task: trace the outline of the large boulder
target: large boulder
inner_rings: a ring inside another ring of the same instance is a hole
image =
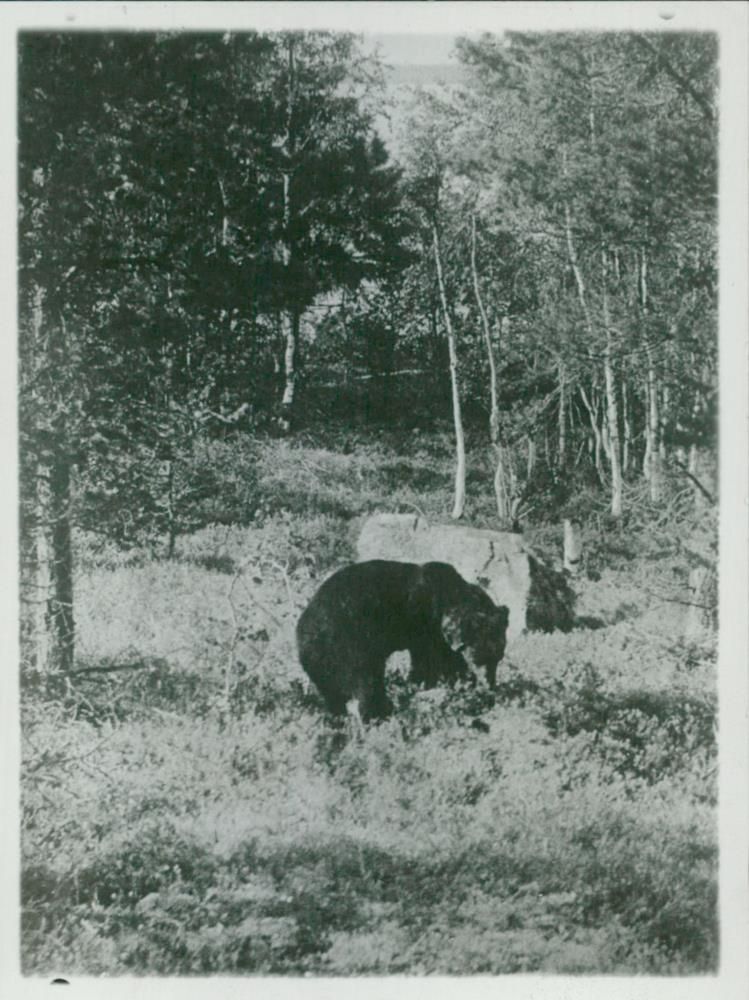
[[[574,626],[575,596],[563,574],[555,570],[530,548],[520,534],[478,529],[461,525],[430,524],[423,517],[405,514],[379,514],[368,518],[363,525],[357,543],[357,560],[383,559],[421,563],[437,561],[452,564],[467,582],[480,584],[498,605],[509,607],[508,638],[512,638],[527,630],[551,631],[555,629],[567,631]]]

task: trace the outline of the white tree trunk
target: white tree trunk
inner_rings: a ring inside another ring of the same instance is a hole
[[[513,487],[510,456],[500,435],[497,372],[491,336],[490,326],[482,298],[476,262],[476,219],[475,214],[472,219],[471,264],[474,292],[481,320],[489,367],[490,411],[490,438],[496,454],[496,463],[493,483],[497,508],[498,519],[501,527],[509,527],[512,517]]]
[[[594,466],[600,483],[603,484],[603,474],[601,458],[602,451],[605,450],[604,445],[603,434],[598,422],[598,411],[599,407],[597,397],[595,393],[591,390],[591,395],[593,402],[589,400],[582,383],[579,387],[580,395],[588,412],[592,431],[594,438]]]
[[[222,248],[226,248],[228,244],[229,218],[228,211],[228,205],[226,197],[225,188],[221,176],[217,174],[217,183],[221,197],[222,209],[222,215],[221,236],[220,240]]]
[[[604,354],[604,371],[607,405],[604,433],[598,427],[597,414],[594,414],[583,393],[583,397],[590,414],[595,437],[596,457],[596,467],[600,481],[603,481],[600,466],[600,451],[602,446],[612,464],[612,513],[618,508],[620,513],[613,516],[621,516],[621,472],[618,453],[618,423],[616,419],[616,408],[613,390],[613,374],[611,370],[610,345],[611,334],[607,318],[608,307],[606,302],[604,285],[604,320],[606,340],[606,346]],[[585,285],[572,236],[571,215],[569,205],[565,203],[565,229],[568,254],[574,276],[587,331],[592,344],[594,337],[594,326],[588,305]],[[612,459],[612,433],[617,437],[617,455]],[[612,409],[611,402],[612,398],[615,404]],[[612,414],[615,419],[612,426]]]
[[[640,258],[639,289],[640,305],[643,321],[644,337],[647,365],[646,383],[647,397],[646,430],[646,443],[644,465],[644,472],[649,483],[649,493],[651,502],[659,502],[661,498],[662,481],[660,436],[659,391],[655,360],[655,353],[648,326],[648,308],[647,257],[644,248]]]
[[[662,475],[661,468],[660,427],[659,402],[659,390],[652,349],[649,341],[646,349],[647,355],[647,391],[648,403],[647,426],[646,432],[647,438],[646,452],[648,465],[649,492],[651,501],[659,502],[661,498]]]
[[[465,501],[466,458],[459,389],[456,344],[446,296],[439,243],[439,239],[436,222],[432,226],[434,252],[440,298],[448,341],[448,345],[453,413],[456,442],[456,466],[454,504],[451,516],[455,520],[463,516]]]
[[[534,439],[531,435],[527,435],[527,454],[526,477],[529,481],[533,473],[535,467],[536,455],[536,444]]]
[[[670,402],[670,393],[668,385],[664,385],[661,394],[659,410],[659,430],[658,453],[662,468],[667,459],[666,434]]]
[[[581,567],[582,551],[582,545],[581,528],[579,524],[566,518],[563,523],[564,533],[564,569],[568,571],[571,575],[577,575]]]
[[[612,480],[611,513],[613,517],[618,518],[622,513],[622,482],[621,459],[617,406],[613,369],[611,362],[610,346],[608,342],[604,355],[604,370],[606,390],[607,412],[607,420],[609,432],[611,472]]]
[[[622,458],[622,465],[624,474],[628,473],[630,466],[632,435],[629,404],[629,397],[626,377],[622,376],[622,407],[624,436]]]
[[[558,362],[559,396],[558,429],[559,433],[558,440],[558,463],[560,468],[564,468],[566,464],[566,379],[564,366],[561,360]]]
[[[283,234],[281,248],[285,285],[285,302],[281,320],[284,343],[284,389],[282,397],[279,423],[282,430],[286,432],[290,431],[296,384],[296,356],[299,319],[296,309],[292,306],[293,290],[291,286],[291,267],[292,261],[291,228],[293,209],[291,179],[295,149],[293,123],[296,81],[293,37],[289,36],[287,40],[288,77],[286,100],[286,129],[282,149],[283,165]]]
[[[649,414],[650,408],[650,392],[647,375],[644,382],[645,410],[645,421],[644,438],[645,446],[642,461],[642,474],[645,479],[649,481],[650,471],[650,453],[651,443],[649,430],[650,422]]]
[[[480,289],[476,259],[476,219],[475,214],[472,219],[471,266],[474,292],[481,320],[484,339],[486,348],[489,371],[490,409],[490,439],[495,445],[499,438],[499,416],[497,371],[489,323]]]
[[[282,317],[282,326],[285,347],[284,352],[284,390],[282,398],[282,409],[284,413],[289,414],[294,401],[296,382],[296,356],[299,320],[293,310],[285,311]]]
[[[612,336],[608,306],[607,285],[607,262],[603,248],[601,252],[602,274],[602,297],[603,319],[605,329],[604,370],[606,397],[608,433],[610,446],[611,481],[611,515],[616,518],[622,517],[623,491],[619,423],[616,392],[612,359]]]

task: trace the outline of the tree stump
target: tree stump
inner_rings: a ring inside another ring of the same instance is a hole
[[[563,521],[564,533],[564,569],[573,576],[578,575],[582,564],[582,546],[581,527],[579,523],[566,519]]]

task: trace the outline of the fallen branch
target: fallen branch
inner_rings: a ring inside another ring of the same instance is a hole
[[[689,470],[684,464],[673,456],[670,456],[669,464],[673,463],[675,465],[682,471],[707,499],[713,506],[716,502],[716,499],[713,495]]]
[[[693,601],[685,600],[669,596],[649,590],[645,592],[651,597],[655,597],[660,599],[667,603],[673,604],[677,604],[682,606],[693,607],[709,611],[714,611],[714,605],[708,605]]]
[[[235,411],[227,416],[205,408],[203,411],[196,414],[197,418],[203,420],[210,418],[215,419],[227,425],[234,425],[251,409],[250,404],[245,402],[238,407]]]
[[[96,666],[84,667],[69,671],[67,676],[72,677],[84,674],[108,674],[126,670],[134,670],[162,668],[164,664],[145,661],[135,662],[102,666]]]
[[[427,524],[429,523],[428,519],[423,510],[413,503],[408,501],[402,500],[404,501],[400,501],[400,505],[412,507],[416,511]]]

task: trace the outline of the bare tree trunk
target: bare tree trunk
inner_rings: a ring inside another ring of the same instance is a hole
[[[602,277],[602,299],[603,319],[605,330],[604,371],[607,411],[607,418],[610,446],[610,456],[612,481],[611,515],[616,518],[622,517],[622,480],[619,423],[612,359],[612,337],[608,305],[607,284],[607,266],[605,250],[601,249]]]
[[[534,438],[530,435],[526,436],[527,448],[527,456],[526,477],[529,481],[535,468],[536,456],[536,444]]]
[[[282,319],[282,327],[285,347],[284,352],[284,392],[282,398],[282,413],[290,425],[290,417],[295,397],[296,381],[296,356],[300,318],[294,309],[284,312]]]
[[[515,491],[513,487],[514,479],[509,465],[507,449],[499,443],[496,450],[496,465],[493,483],[500,530],[509,530],[512,522],[512,515],[513,495]]]
[[[217,182],[221,198],[222,210],[222,216],[221,237],[220,242],[222,247],[226,248],[228,244],[228,236],[229,224],[228,205],[224,185],[221,177],[217,172]]]
[[[610,350],[610,345],[607,345],[604,356],[604,367],[607,407],[607,422],[609,431],[611,472],[612,478],[611,513],[613,517],[618,518],[622,515],[622,478],[620,440],[618,423],[617,404]]]
[[[480,313],[490,375],[490,439],[495,445],[499,439],[499,412],[498,401],[497,372],[488,318],[485,310],[481,293],[476,262],[476,215],[472,216],[471,267],[474,291],[477,304]]]
[[[74,664],[75,638],[73,591],[73,561],[70,522],[71,506],[71,467],[63,428],[61,434],[58,450],[50,469],[51,475],[50,517],[52,530],[52,549],[53,561],[52,574],[53,590],[48,603],[48,618],[53,636],[54,657],[49,666],[64,672],[72,670]]]
[[[564,547],[563,545],[564,557],[563,564],[565,569],[572,575],[578,575],[581,566],[582,552],[582,540],[580,524],[569,519],[565,519],[563,523],[564,533]]]
[[[594,329],[588,306],[585,285],[572,236],[571,217],[569,205],[565,203],[565,230],[568,254],[576,284],[579,299],[583,313],[588,334],[593,337]]]
[[[26,472],[22,499],[25,510],[22,526],[21,596],[23,656],[28,665],[42,673],[67,672],[74,666],[75,634],[73,607],[73,569],[70,527],[71,469],[65,422],[64,400],[34,398],[31,402],[31,419],[35,425],[29,429],[34,454],[22,457]],[[64,322],[46,329],[43,288],[37,286],[33,292],[31,326],[33,366],[32,380],[43,367],[53,372],[64,362],[66,348]]]
[[[32,614],[26,617],[31,627],[27,635],[27,660],[34,669],[43,673],[66,672],[71,670],[74,660],[75,635],[73,609],[72,557],[69,518],[70,492],[70,467],[63,454],[55,454],[59,442],[50,441],[50,449],[37,461],[37,477],[33,516],[34,524],[33,547],[22,587],[22,597]]]
[[[644,471],[649,483],[650,501],[656,502],[660,501],[662,484],[660,437],[659,391],[655,360],[655,353],[648,326],[648,305],[647,262],[646,252],[643,248],[640,259],[639,288],[640,305],[643,321],[645,347],[647,363],[646,388],[647,392],[646,443],[644,465]]]
[[[558,465],[562,470],[566,465],[566,379],[564,366],[561,360],[558,363],[559,393],[559,402],[558,425],[559,434],[558,443]]]
[[[299,320],[298,310],[291,305],[294,293],[292,286],[292,259],[291,228],[293,204],[291,186],[291,177],[295,152],[294,133],[294,110],[296,81],[293,37],[289,36],[287,42],[288,79],[286,101],[286,129],[282,150],[284,165],[283,174],[283,234],[281,252],[284,273],[286,302],[282,314],[281,321],[284,345],[284,389],[281,402],[279,424],[282,431],[290,431],[296,384],[296,355]]]
[[[629,396],[626,377],[623,377],[621,382],[622,388],[622,406],[624,437],[622,459],[622,467],[625,474],[629,472],[630,466],[632,439],[632,433],[629,403]]]
[[[646,410],[645,417],[646,422],[645,431],[645,446],[642,463],[642,473],[645,479],[649,481],[651,469],[651,446],[650,423],[650,387],[646,377],[645,386],[645,406]]]
[[[605,329],[604,368],[604,377],[607,406],[606,410],[612,478],[612,499],[611,508],[612,516],[620,518],[622,510],[622,494],[621,461],[617,407],[612,366],[612,337],[608,312],[607,285],[605,253],[602,247],[601,254],[603,284],[602,291],[603,320]],[[571,213],[569,203],[565,203],[565,232],[568,254],[578,292],[578,296],[584,316],[587,330],[593,341],[594,328],[587,300],[585,286],[572,235]],[[591,147],[595,149],[596,141],[594,96],[591,83],[590,126]],[[566,174],[566,155],[563,155],[563,169]]]
[[[472,215],[471,264],[474,292],[481,319],[490,373],[490,438],[496,454],[495,476],[493,482],[499,522],[502,527],[509,527],[512,517],[513,490],[511,482],[512,478],[507,449],[504,442],[501,438],[498,399],[497,372],[489,323],[481,293],[476,262],[476,216]]]
[[[448,307],[443,275],[437,226],[435,221],[432,225],[433,245],[440,297],[448,343],[453,415],[456,440],[456,467],[454,503],[451,516],[454,520],[462,517],[465,504],[465,490],[466,468],[465,446],[458,381],[457,356],[454,333]]]
[[[658,453],[662,468],[667,458],[666,433],[670,401],[670,391],[668,385],[664,385],[662,391],[659,412],[659,434]]]
[[[609,462],[611,462],[611,443],[608,420],[608,411],[605,407],[602,414],[601,438],[601,442],[604,454]]]
[[[594,467],[599,481],[602,486],[604,482],[601,459],[601,454],[603,447],[603,438],[601,429],[598,423],[598,402],[595,394],[592,390],[591,395],[593,402],[589,399],[581,383],[579,389],[582,400],[589,415],[590,423],[594,438]]]
[[[647,363],[647,395],[648,401],[646,454],[648,465],[648,473],[650,500],[657,503],[661,497],[661,484],[662,480],[661,463],[659,397],[659,389],[653,354],[653,348],[648,338],[646,349]]]
[[[177,530],[175,503],[175,488],[174,461],[170,458],[167,463],[167,510],[168,558],[173,559],[175,553]]]
[[[571,216],[569,205],[565,204],[565,232],[569,259],[575,278],[579,301],[583,312],[586,328],[592,344],[594,337],[594,326],[588,305],[585,284],[572,237]],[[610,459],[610,429],[605,437],[598,425],[597,406],[595,414],[581,387],[581,395],[591,418],[591,423],[595,438],[595,466],[599,480],[603,485],[603,478],[600,459],[602,447]],[[608,342],[610,334],[607,324],[606,336],[607,340],[606,353],[609,349]],[[613,487],[613,467],[612,470],[612,498],[615,494]],[[606,367],[606,359],[604,365]]]

